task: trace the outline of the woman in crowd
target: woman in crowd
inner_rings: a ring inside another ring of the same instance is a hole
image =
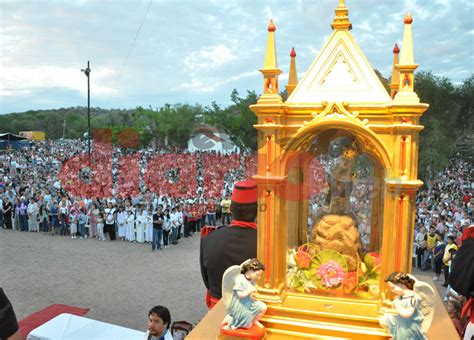
[[[16,212],[18,217],[20,230],[22,231],[26,231],[28,230],[27,209],[27,204],[24,196],[21,196],[16,208]]]
[[[150,243],[153,241],[153,214],[151,209],[151,205],[145,205],[149,207],[142,212],[145,214],[145,229],[144,227],[145,235],[145,242]]]
[[[54,202],[54,204],[52,201],[49,210],[49,214],[51,222],[51,228],[52,236],[56,235],[58,233],[59,223],[59,207],[58,203]]]
[[[146,224],[146,216],[141,205],[138,205],[138,209],[136,215],[136,241],[139,243],[143,243],[145,242],[144,235],[144,231]]]
[[[109,201],[107,205],[107,207],[104,211],[105,215],[105,228],[104,232],[108,232],[109,234],[110,240],[112,241],[116,240],[116,232],[115,228],[116,218],[116,210],[113,205],[113,201]]]
[[[75,239],[76,238],[78,223],[78,213],[76,209],[71,209],[70,216],[70,227],[71,239]]]
[[[134,242],[135,242],[136,238],[135,237],[135,219],[134,212],[132,209],[128,209],[130,210],[127,210],[126,227],[126,237],[127,241]]]
[[[97,236],[100,241],[105,241],[104,228],[105,217],[103,212],[99,212],[97,220],[96,219],[97,225],[96,223],[97,229]]]
[[[90,237],[96,237],[97,235],[97,222],[99,215],[100,212],[96,203],[94,202],[93,202],[88,212],[88,215],[90,223]]]
[[[443,284],[443,287],[447,287],[448,285],[449,271],[449,267],[451,263],[453,251],[457,251],[457,245],[456,245],[454,236],[450,235],[447,238],[447,242],[443,255],[443,270],[445,278],[445,280]]]
[[[79,212],[78,220],[78,224],[81,237],[81,239],[83,239],[87,238],[86,230],[87,216],[85,212],[84,208],[81,208]]]
[[[13,206],[12,204],[6,196],[3,200],[3,207],[4,221],[6,229],[12,229],[12,220]]]
[[[120,205],[118,209],[117,219],[118,231],[118,236],[120,240],[125,240],[126,234],[126,223],[127,213],[122,205]]]
[[[426,227],[422,226],[415,239],[416,252],[417,260],[417,268],[421,268],[422,264],[422,260],[424,256],[424,252],[426,251]]]
[[[40,205],[39,212],[39,217],[41,230],[45,233],[48,233],[49,231],[49,216],[48,211],[47,204],[48,203],[44,202]]]
[[[436,234],[437,238],[436,244],[434,250],[434,267],[435,275],[433,278],[434,282],[438,280],[442,269],[444,252],[446,245],[444,242],[444,235],[439,233]]]
[[[171,224],[169,210],[167,207],[164,211],[163,233],[163,245],[165,249],[168,247],[170,231],[171,231]]]
[[[39,209],[34,197],[31,197],[27,208],[28,222],[28,230],[31,231],[39,231],[38,228],[38,215]]]

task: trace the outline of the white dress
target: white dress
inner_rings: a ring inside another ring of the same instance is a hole
[[[145,213],[139,213],[138,215],[137,213],[136,224],[136,241],[140,243],[142,243],[145,241],[144,236],[144,231],[146,224],[146,215],[143,214]]]
[[[124,211],[120,211],[117,216],[118,232],[118,237],[122,238],[126,236],[126,223],[127,213]]]
[[[153,240],[153,222],[152,217],[153,215],[149,213],[147,213],[146,225],[145,240],[147,242],[152,242]]]
[[[28,221],[28,227],[29,231],[38,231],[38,225],[37,221],[39,209],[38,210],[38,205],[35,203],[30,203],[27,208],[27,212],[29,220]]]
[[[129,215],[128,215],[126,219],[126,239],[129,241],[135,241],[135,218],[133,213]]]

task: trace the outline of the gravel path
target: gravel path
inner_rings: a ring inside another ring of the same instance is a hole
[[[181,241],[179,245],[170,247],[166,250],[151,252],[151,245],[139,244],[120,241],[113,242],[107,241],[101,242],[95,239],[73,239],[63,236],[52,236],[41,233],[23,232],[0,229],[0,283],[12,303],[19,320],[43,308],[55,303],[90,308],[86,317],[139,330],[146,331],[147,312],[154,305],[162,304],[170,309],[172,320],[185,320],[194,324],[204,316],[207,310],[204,302],[205,290],[200,274],[199,263],[199,239],[197,235]]]

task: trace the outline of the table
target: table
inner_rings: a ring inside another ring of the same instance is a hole
[[[27,340],[58,340],[62,339],[75,340],[82,340],[86,339],[91,340],[113,339],[122,340],[144,340],[145,333],[127,328],[87,318],[74,315],[67,313],[63,313],[50,320],[44,324],[31,331],[27,337]]]

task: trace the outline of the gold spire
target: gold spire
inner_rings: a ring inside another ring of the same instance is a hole
[[[350,21],[349,20],[348,13],[349,11],[345,4],[344,0],[339,0],[339,4],[335,11],[335,16],[331,25],[332,29],[335,30],[350,30],[352,29],[352,25]]]
[[[391,91],[391,98],[393,99],[397,92],[398,92],[399,84],[399,72],[396,66],[399,62],[399,58],[398,58],[400,50],[397,44],[396,43],[393,49],[394,58],[393,59],[392,74],[390,87]]]
[[[414,90],[414,72],[418,65],[414,63],[412,31],[411,25],[414,20],[408,12],[404,18],[404,23],[405,27],[401,54],[399,64],[395,65],[399,72],[399,83],[398,92],[396,95],[394,100],[398,101],[402,100],[419,103],[419,99]]]
[[[290,57],[291,57],[289,73],[288,82],[286,89],[289,97],[297,85],[298,82],[297,79],[296,63],[295,61],[296,53],[293,47],[290,53]]]
[[[268,36],[266,53],[265,58],[264,65],[263,69],[276,69],[277,67],[277,63],[276,50],[274,32],[276,31],[276,27],[273,22],[273,20],[270,20],[270,22],[268,26],[268,32],[269,32]]]
[[[402,50],[400,58],[400,64],[405,65],[413,65],[414,63],[413,47],[412,34],[412,29],[411,25],[413,21],[413,19],[409,13],[407,13],[404,19],[404,25],[405,23],[404,31],[404,35],[403,39]]]
[[[273,103],[281,103],[282,101],[280,94],[279,96],[278,81],[278,76],[281,72],[277,65],[277,61],[275,40],[275,36],[276,26],[271,19],[268,28],[268,34],[267,47],[265,55],[264,66],[260,71],[264,77],[264,91],[263,95],[259,98],[258,102]]]

